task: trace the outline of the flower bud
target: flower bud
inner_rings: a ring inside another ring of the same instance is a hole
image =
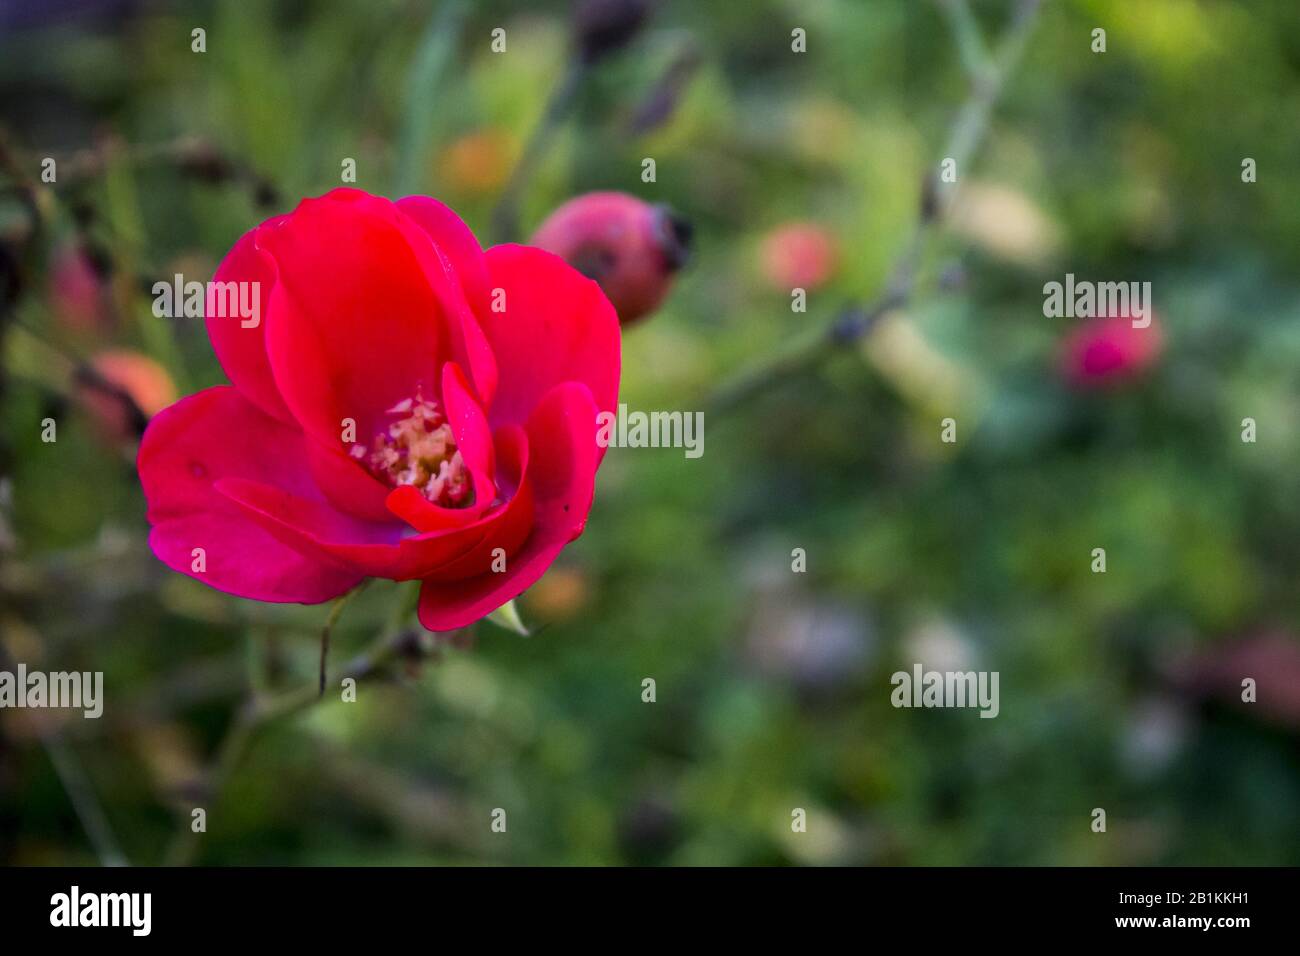
[[[1062,346],[1060,361],[1061,372],[1070,384],[1080,388],[1096,388],[1109,387],[1138,377],[1157,361],[1163,349],[1163,329],[1154,314],[1146,327],[1135,327],[1129,315],[1087,319],[1067,335]]]
[[[651,7],[650,0],[583,0],[576,7],[574,22],[574,35],[578,54],[584,63],[593,63],[627,45],[637,34],[648,17]]]
[[[837,256],[834,242],[829,232],[819,224],[808,222],[791,222],[772,229],[764,238],[761,245],[760,256],[763,273],[773,287],[787,293],[794,288],[809,290],[819,287],[829,279],[837,265]]]
[[[111,320],[107,286],[100,270],[86,250],[79,243],[67,243],[53,252],[49,270],[49,291],[53,314],[61,325],[72,331],[85,332],[103,328]]]
[[[677,271],[687,260],[692,231],[690,225],[664,205],[652,205],[625,193],[596,192],[583,195],[560,206],[539,226],[530,243],[562,257],[580,272],[598,282],[625,325],[654,311],[668,292]]]
[[[138,438],[147,420],[177,399],[175,387],[170,375],[155,361],[137,352],[125,349],[101,352],[78,374],[77,398],[107,443],[111,445],[127,444]]]

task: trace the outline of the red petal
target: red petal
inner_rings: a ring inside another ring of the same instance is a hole
[[[515,547],[526,536],[533,517],[532,494],[521,492],[504,505],[470,525],[388,541],[383,540],[384,528],[368,531],[324,505],[257,482],[232,480],[220,482],[219,490],[277,538],[305,552],[352,566],[370,576],[407,580],[446,572],[453,575],[475,573],[459,562],[466,557],[490,552],[495,543],[482,550],[484,542],[504,541]],[[518,429],[518,440],[512,442],[503,434],[503,467],[516,474],[526,489],[527,441]]]
[[[205,321],[210,341],[228,378],[251,401],[267,413],[286,422],[293,422],[293,417],[284,403],[273,378],[265,347],[265,334],[270,293],[277,280],[275,262],[258,247],[259,227],[242,236],[220,264],[213,278],[213,283],[257,283],[246,295],[257,295],[258,324],[245,327],[243,318],[231,311],[217,288],[210,285],[206,299]],[[266,223],[272,227],[285,217],[279,217]]]
[[[616,313],[595,282],[585,277],[555,255],[528,246],[504,245],[490,249],[485,253],[491,284],[504,292],[504,311],[485,313],[485,331],[495,354],[500,376],[497,396],[489,407],[489,420],[495,425],[525,422],[544,394],[565,381],[581,381],[589,388],[598,411],[616,411],[620,368],[620,332]]]
[[[471,393],[463,372],[458,365],[449,362],[443,367],[442,392],[445,414],[463,460],[476,477],[480,474],[490,476],[495,470],[493,439],[486,417],[480,405]],[[489,501],[496,495],[489,479],[486,487],[478,490],[486,492]]]
[[[573,381],[553,388],[538,404],[527,425],[530,464],[527,475],[535,500],[535,518],[532,532],[518,552],[508,553],[506,573],[494,573],[490,571],[464,581],[446,581],[441,572],[425,579],[421,589],[419,612],[421,623],[430,630],[443,631],[463,627],[483,617],[514,598],[538,580],[567,543],[581,533],[591,506],[599,449],[596,443],[596,406],[588,387]]]
[[[289,494],[271,486],[250,481],[232,479],[219,482],[218,491],[277,539],[294,548],[349,567],[366,576],[405,580],[421,577],[472,549],[490,530],[486,527],[467,528],[454,532],[387,540],[376,534],[372,540],[364,540],[355,526],[338,520],[340,516],[328,506]]]
[[[284,401],[306,431],[327,447],[341,448],[344,419],[355,420],[358,436],[370,436],[380,426],[385,410],[422,389],[426,396],[436,396],[441,359],[449,344],[441,330],[439,301],[390,204],[362,193],[339,190],[319,199],[303,201],[292,215],[263,231],[262,245],[274,256],[280,276],[271,296],[266,337],[271,366]]]
[[[340,510],[361,519],[381,523],[391,523],[394,516],[386,504],[390,489],[367,471],[357,459],[335,448],[322,445],[309,437],[306,442],[308,466],[315,483],[334,506]]]
[[[506,557],[518,551],[529,537],[535,522],[535,502],[530,473],[530,447],[526,433],[517,426],[507,426],[500,434],[503,462],[503,472],[517,476],[517,488],[507,503],[494,514],[490,534],[484,538],[472,549],[445,565],[438,567],[435,576],[441,582],[455,581],[474,577],[491,571],[493,560],[503,552]]]
[[[489,289],[486,261],[478,241],[470,230],[449,207],[429,197],[412,196],[399,200],[395,204],[405,222],[412,224],[427,236],[436,255],[425,260],[425,268],[430,273],[448,319],[447,324],[453,354],[468,373],[481,400],[490,403],[496,391],[498,380],[497,364],[478,319],[487,309]],[[425,246],[412,238],[412,245],[423,258]]]
[[[220,590],[251,599],[272,602],[320,603],[346,592],[361,580],[360,573],[308,556],[276,539],[214,489],[215,482],[233,477],[271,484],[304,496],[316,493],[301,467],[302,435],[262,412],[232,387],[212,387],[170,406],[152,419],[142,440],[137,463],[152,525],[150,544],[157,557],[173,569]],[[193,570],[195,548],[202,548],[206,568],[201,572]]]
[[[446,205],[430,197],[415,195],[398,200],[395,204],[400,211],[426,233],[440,252],[445,256],[451,268],[458,277],[468,302],[476,313],[486,308],[489,294],[488,274],[481,247],[473,233],[465,223]]]

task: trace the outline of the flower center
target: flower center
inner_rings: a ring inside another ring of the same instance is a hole
[[[370,449],[359,443],[352,447],[351,454],[363,463],[373,474],[393,487],[408,485],[416,487],[431,502],[445,507],[456,508],[472,505],[473,491],[469,472],[456,445],[452,430],[435,401],[423,399],[418,391],[416,397],[403,400],[388,410],[386,414],[398,416],[385,431],[375,435]]]

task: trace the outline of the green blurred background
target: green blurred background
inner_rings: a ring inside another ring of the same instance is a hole
[[[344,705],[333,698],[262,733],[217,798],[202,796],[203,773],[249,686],[269,694],[313,685],[325,608],[261,606],[210,591],[152,559],[131,443],[111,436],[68,370],[107,349],[131,349],[160,363],[181,395],[223,380],[199,320],[154,318],[146,281],[179,273],[203,281],[242,231],[338,184],[342,158],[357,160],[357,186],[387,196],[423,191],[449,202],[484,239],[504,181],[571,60],[569,4],[376,0],[189,3],[0,0],[0,130],[16,170],[0,170],[0,245],[6,270],[0,559],[0,626],[7,658],[47,670],[104,670],[107,706],[98,722],[59,712],[0,711],[0,860],[26,864],[158,861],[195,804],[209,811],[197,861],[214,864],[1294,864],[1300,861],[1300,471],[1300,176],[1300,6],[1288,0],[1048,0],[948,222],[925,251],[918,294],[856,345],[706,421],[702,459],[671,449],[615,449],[605,459],[587,532],[518,603],[531,638],[488,624]],[[696,254],[660,313],[625,334],[623,400],[635,409],[700,409],[728,376],[813,333],[847,302],[876,295],[913,232],[919,188],[971,86],[940,4],[929,0],[667,1],[630,45],[594,68],[521,199],[525,234],[569,196],[613,188],[672,205],[695,224]],[[1043,318],[1042,285],[1065,276],[1151,281],[1166,343],[1157,365],[1125,387],[1082,391],[1061,380],[1057,354],[1076,320]],[[913,665],[1000,672],[1001,715],[891,708],[889,674]],[[835,249],[806,314],[794,313],[769,255],[773,230],[791,221],[817,224]],[[335,661],[363,647],[405,592],[379,581],[349,605],[334,636]],[[43,156],[60,158],[60,183],[42,190],[41,234],[32,235],[17,176],[37,177]],[[971,4],[991,46],[1013,2]],[[222,161],[171,161],[177,140],[210,144]],[[1259,702],[1240,703],[1241,677],[1259,681]],[[946,416],[959,421],[955,446],[938,440]],[[808,53],[791,53],[792,28],[807,30]],[[58,420],[58,442],[40,441],[44,417]],[[791,549],[806,549],[807,573],[791,573]],[[1257,160],[1258,183],[1242,183],[1242,158]],[[791,832],[791,809],[807,810],[807,833]],[[492,809],[508,811],[507,833],[490,831]],[[1094,547],[1107,549],[1107,573],[1090,571]],[[657,159],[657,183],[640,181],[645,156]],[[206,29],[207,53],[190,52],[193,28]],[[1091,52],[1093,28],[1107,29],[1107,53]],[[507,52],[490,52],[493,28],[506,28]],[[1258,442],[1241,441],[1242,418],[1257,420]],[[1095,807],[1107,809],[1107,833],[1090,829]]]

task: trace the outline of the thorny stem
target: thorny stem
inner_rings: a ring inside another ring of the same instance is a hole
[[[234,181],[248,187],[259,206],[276,202],[276,190],[269,181],[261,177],[248,165],[231,159],[208,141],[197,137],[182,137],[171,141],[130,146],[108,141],[80,151],[62,160],[58,167],[63,185],[73,185],[103,173],[111,162],[119,160],[136,165],[167,165],[209,182]],[[50,230],[61,200],[57,191],[37,181],[28,171],[28,164],[12,145],[5,130],[0,129],[0,172],[10,180],[5,189],[14,193],[26,208],[31,228],[23,243],[27,249],[36,249]],[[87,387],[117,402],[126,414],[131,429],[137,436],[142,435],[149,419],[127,391],[106,379],[88,363],[72,355],[29,324],[12,321],[48,349],[61,353],[71,366],[70,384]],[[9,315],[2,315],[0,323],[8,324]]]
[[[817,369],[830,355],[858,342],[887,313],[906,304],[914,295],[922,255],[933,230],[951,205],[954,190],[942,190],[932,173],[924,180],[918,218],[912,236],[895,263],[883,290],[869,303],[854,302],[844,308],[811,338],[804,339],[789,349],[753,365],[719,386],[706,401],[706,410],[716,414],[736,408],[763,391],[789,378]],[[1018,63],[1042,0],[1019,0],[991,65],[973,80],[971,92],[956,117],[941,157],[954,159],[958,170],[964,170],[986,136],[991,116],[1009,74]],[[953,3],[944,5],[959,8],[965,4]]]
[[[243,759],[257,735],[268,727],[314,706],[324,699],[317,687],[304,687],[276,695],[249,698],[237,711],[230,724],[204,781],[202,795],[210,804],[215,803],[228,780]],[[349,678],[358,682],[385,672],[389,666],[403,659],[419,659],[426,651],[419,632],[402,627],[414,609],[413,602],[402,594],[390,624],[371,646],[355,657],[336,674],[336,685]],[[199,851],[202,834],[194,831],[190,817],[183,817],[165,855],[164,864],[170,866],[189,866]],[[346,601],[358,588],[338,600],[331,609],[328,626],[336,621]]]

